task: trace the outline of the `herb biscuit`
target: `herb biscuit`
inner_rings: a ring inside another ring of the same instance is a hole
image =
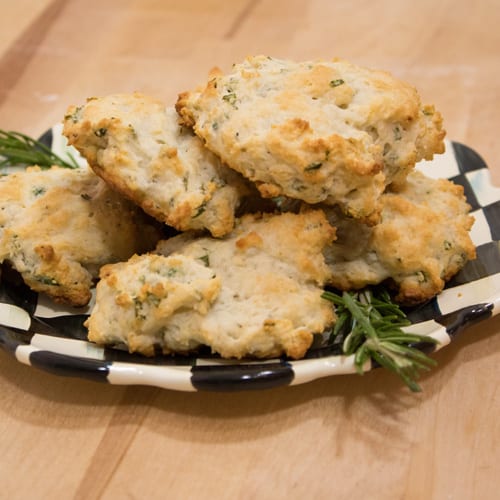
[[[91,297],[90,290],[102,264],[128,259],[133,253],[151,250],[159,239],[159,232],[144,213],[134,205],[112,190],[88,168],[70,169],[54,167],[46,171],[33,167],[26,170],[0,177],[0,262],[9,262],[21,275],[27,285],[36,292],[44,292],[57,301],[76,306],[86,305]]]
[[[441,115],[431,106],[422,105],[416,89],[384,72],[365,69],[341,60],[296,62],[255,55],[236,65],[226,74],[213,70],[207,84],[197,90],[180,94],[176,107],[184,123],[193,127],[196,134],[205,141],[206,146],[231,167],[256,183],[263,196],[272,197],[283,195],[313,204],[321,202],[340,205],[349,216],[376,223],[380,207],[377,200],[388,184],[402,181],[418,161],[444,151]]]
[[[335,317],[332,306],[321,297],[322,287],[330,273],[321,251],[334,238],[334,231],[321,211],[313,211],[303,214],[247,215],[239,220],[233,232],[224,238],[198,237],[188,232],[159,243],[157,250],[161,255],[149,255],[132,258],[129,262],[106,266],[97,287],[96,306],[89,319],[89,339],[102,344],[126,344],[130,351],[151,355],[159,348],[165,353],[190,351],[204,344],[225,358],[266,358],[284,354],[293,358],[301,358],[311,345],[314,333],[320,333],[334,323]],[[177,289],[182,286],[182,295]]]
[[[220,278],[202,262],[193,258],[180,255],[167,257],[160,255],[147,254],[133,257],[128,261],[104,266],[101,271],[96,293],[96,305],[86,323],[89,332],[88,339],[102,345],[127,346],[128,350],[150,356],[154,355],[157,348],[161,348],[165,354],[172,351],[185,352],[198,348],[201,344],[196,337],[198,316],[205,314],[219,293],[220,287]],[[193,329],[191,335],[185,334],[189,329]]]
[[[415,170],[408,176],[407,181],[400,189],[385,193],[381,198],[382,208],[382,221],[370,228],[327,208],[328,219],[337,227],[337,240],[326,249],[325,255],[332,272],[330,284],[344,290],[359,289],[388,280],[399,290],[395,300],[408,305],[424,302],[442,291],[446,282],[462,269],[467,261],[475,258],[475,248],[469,233],[474,221],[469,212],[470,208],[463,194],[463,188],[445,179],[432,179]]]
[[[215,236],[221,236],[231,231],[234,223],[234,213],[240,198],[240,189],[245,189],[237,174],[221,164],[217,157],[204,148],[200,140],[188,129],[179,125],[176,110],[151,97],[139,93],[129,94],[117,94],[99,98],[90,98],[82,107],[71,106],[64,119],[64,133],[70,143],[86,158],[93,170],[115,189],[142,207],[145,212],[178,230],[207,229]]]

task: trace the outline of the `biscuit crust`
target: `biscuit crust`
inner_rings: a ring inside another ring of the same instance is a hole
[[[25,171],[0,177],[0,262],[7,261],[19,272],[27,285],[36,292],[44,292],[57,301],[76,306],[87,305],[91,295],[90,290],[102,264],[127,259],[136,252],[143,252],[153,248],[160,236],[157,229],[140,210],[111,189],[88,168],[72,170],[55,167],[45,171],[35,167]]]
[[[422,106],[416,89],[384,72],[365,69],[341,60],[294,62],[255,55],[234,66],[229,73],[212,72],[206,85],[197,90],[180,94],[176,108],[185,124],[194,128],[195,133],[205,141],[206,146],[231,167],[256,183],[263,196],[272,197],[283,195],[311,203],[339,204],[349,216],[371,222],[377,222],[380,208],[377,200],[388,184],[402,181],[418,161],[444,151],[441,115],[431,106]]]
[[[191,351],[204,344],[225,358],[267,358],[284,354],[293,358],[302,358],[312,342],[314,333],[321,333],[336,320],[332,305],[321,298],[322,286],[328,278],[329,272],[321,251],[334,238],[334,231],[321,211],[312,211],[305,214],[247,215],[237,222],[234,232],[222,239],[198,237],[189,232],[159,243],[157,250],[160,254],[131,259],[128,263],[106,266],[97,288],[97,304],[89,320],[90,339],[101,344],[124,343],[130,351],[150,355],[159,347],[164,353]],[[164,290],[175,288],[180,275],[190,277],[183,280],[184,297],[198,297],[192,304],[169,308],[163,306]],[[152,270],[158,259],[189,261],[190,271],[170,273],[167,268]],[[146,314],[136,303],[149,296]],[[148,273],[136,271],[138,263],[149,268]],[[213,283],[214,287],[204,287],[201,283]]]
[[[215,236],[221,236],[231,231],[234,224],[234,214],[239,202],[240,194],[246,190],[244,184],[233,171],[221,164],[220,160],[203,146],[200,140],[188,129],[178,124],[178,117],[173,107],[167,107],[160,101],[140,93],[128,94],[118,94],[97,98],[91,98],[82,106],[69,108],[64,120],[64,133],[71,145],[75,146],[87,160],[94,171],[115,189],[140,206],[150,215],[181,231],[193,229],[207,229]]]
[[[418,304],[431,298],[443,290],[445,283],[461,270],[467,261],[475,258],[475,248],[469,233],[474,221],[469,212],[470,208],[464,196],[462,187],[444,179],[430,179],[417,170],[408,175],[406,183],[397,190],[385,193],[381,198],[382,206],[382,219],[379,225],[368,227],[326,208],[330,222],[337,226],[338,239],[326,250],[325,255],[332,272],[330,284],[342,290],[361,289],[366,286],[380,283],[389,280],[398,292],[396,300],[406,305]]]

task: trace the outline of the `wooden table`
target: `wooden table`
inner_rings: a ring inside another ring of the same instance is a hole
[[[422,378],[423,393],[412,394],[392,375],[379,369],[364,376],[339,376],[299,386],[247,393],[183,393],[148,387],[113,386],[51,375],[20,364],[0,350],[0,497],[5,498],[139,498],[482,499],[498,498],[500,487],[500,318],[496,317],[468,330],[460,339],[435,355],[440,366]],[[493,180],[500,185],[500,3],[496,0],[345,1],[297,0],[183,0],[3,0],[0,21],[0,127],[37,135],[63,118],[67,106],[93,95],[140,90],[173,103],[178,93],[200,83],[214,64],[225,69],[249,54],[260,53],[299,60],[340,56],[362,65],[388,70],[417,86],[425,102],[433,102],[444,115],[449,138],[465,143],[477,150],[491,167]]]

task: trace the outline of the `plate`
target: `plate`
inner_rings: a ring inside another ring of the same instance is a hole
[[[149,358],[115,349],[99,347],[86,341],[86,331],[83,324],[93,304],[84,309],[70,309],[54,304],[46,297],[30,291],[16,274],[4,271],[0,284],[0,346],[20,362],[58,375],[76,377],[113,384],[128,385],[148,385],[183,391],[224,391],[257,390],[280,386],[301,384],[319,378],[356,372],[353,356],[343,356],[338,346],[312,347],[302,360],[291,360],[283,358],[262,361],[240,361],[224,360],[208,353],[200,352],[195,356],[168,356]],[[406,311],[412,324],[406,330],[432,336],[439,342],[433,351],[445,347],[471,324],[491,317],[500,311],[500,189],[492,185],[488,168],[483,160],[473,149],[460,143],[447,141],[446,153],[428,162],[423,162],[416,167],[430,177],[445,177],[463,186],[475,220],[471,236],[477,248],[477,259],[468,263],[447,285],[444,291],[430,302]],[[60,154],[66,154],[68,149],[61,135],[60,127],[55,127],[43,135],[41,140]],[[372,363],[365,367],[366,372],[377,366]]]

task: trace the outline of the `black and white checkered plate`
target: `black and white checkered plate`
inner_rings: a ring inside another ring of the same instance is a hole
[[[321,377],[355,373],[353,357],[340,355],[337,347],[312,347],[303,360],[293,361],[284,358],[265,361],[228,361],[209,354],[200,353],[196,356],[171,356],[148,358],[115,349],[102,348],[86,341],[86,332],[83,323],[92,305],[84,310],[70,310],[54,304],[44,296],[33,293],[14,277],[3,274],[0,286],[0,346],[21,362],[58,375],[79,377],[114,384],[140,384],[185,391],[208,390],[230,391],[263,389],[277,386],[301,384]],[[477,247],[477,260],[468,263],[439,296],[430,302],[408,311],[412,324],[407,330],[433,336],[439,343],[436,349],[444,347],[469,325],[497,314],[500,310],[500,188],[491,185],[488,168],[480,156],[467,146],[454,142],[447,142],[447,153],[417,167],[431,177],[445,177],[463,186],[475,219],[471,235]],[[58,126],[43,135],[43,142],[51,145],[56,152],[64,154],[65,145]],[[366,371],[374,367],[367,365]]]

